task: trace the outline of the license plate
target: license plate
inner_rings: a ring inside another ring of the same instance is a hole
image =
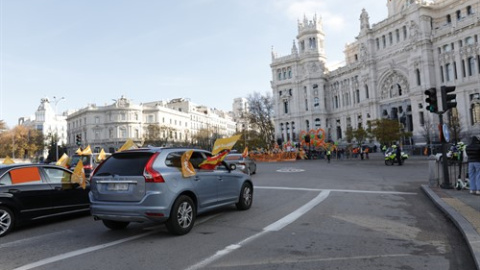
[[[116,183],[109,183],[107,186],[107,190],[112,191],[124,191],[128,190],[128,184]]]

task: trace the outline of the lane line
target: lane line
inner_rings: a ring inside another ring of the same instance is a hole
[[[285,190],[306,191],[320,192],[323,191],[337,192],[350,193],[360,193],[379,194],[383,194],[402,195],[418,195],[418,193],[410,192],[387,191],[380,191],[358,190],[336,189],[328,189],[306,188],[302,188],[286,187],[264,186],[254,186],[255,189],[266,189]]]
[[[278,231],[282,229],[296,220],[316,206],[326,199],[331,192],[327,190],[325,190],[320,192],[320,194],[310,201],[288,215],[264,228],[262,231],[247,238],[241,241],[236,244],[230,245],[221,250],[217,251],[214,255],[209,257],[198,263],[185,269],[188,270],[195,270],[200,269],[207,266],[220,258],[227,255],[235,250],[240,248],[244,245],[253,240],[262,236],[267,233],[274,231]]]

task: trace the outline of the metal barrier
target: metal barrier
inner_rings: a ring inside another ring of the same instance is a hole
[[[450,184],[455,188],[459,190],[462,189],[469,189],[468,170],[468,162],[462,162],[458,160],[448,160],[448,175]],[[434,156],[429,156],[429,185],[433,187],[441,186],[439,184],[445,183],[444,178],[443,167],[442,160]]]

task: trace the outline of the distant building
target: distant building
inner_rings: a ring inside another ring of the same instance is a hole
[[[315,16],[310,21],[306,18],[298,23],[298,34],[289,55],[280,57],[273,50],[271,66],[273,77],[271,82],[274,100],[275,122],[275,132],[277,139],[298,141],[300,131],[321,128],[326,131],[328,139],[339,142],[344,142],[347,128],[367,127],[367,121],[384,118],[395,119],[402,124],[404,131],[413,132],[412,142],[421,144],[426,142],[426,129],[432,129],[431,133],[438,133],[438,115],[427,112],[424,90],[435,87],[439,93],[441,86],[456,86],[456,93],[457,108],[444,115],[444,121],[448,123],[448,115],[452,113],[459,116],[463,137],[480,133],[480,5],[478,0],[468,0],[464,1],[448,0],[427,1],[423,0],[388,0],[387,4],[388,10],[388,18],[376,24],[370,25],[368,12],[363,9],[360,15],[360,27],[358,36],[351,38],[356,40],[345,47],[345,66],[329,70],[326,66],[326,57],[324,49],[325,37],[321,20]],[[438,136],[432,139],[438,141]]]
[[[68,144],[70,152],[75,151],[78,147],[75,142],[78,135],[81,139],[81,146],[85,147],[89,144],[93,152],[98,152],[102,148],[107,152],[116,152],[128,139],[132,139],[137,145],[142,145],[148,136],[151,127],[155,127],[163,141],[172,143],[195,144],[195,135],[202,130],[206,130],[212,137],[227,137],[234,134],[236,124],[228,114],[220,110],[209,108],[195,104],[186,99],[179,98],[168,101],[157,101],[140,104],[134,104],[128,99],[123,96],[110,105],[102,106],[90,105],[73,113],[69,114],[67,119],[68,127]]]
[[[58,146],[66,145],[67,141],[67,127],[66,114],[61,115],[57,115],[54,109],[52,108],[50,100],[47,98],[42,98],[41,103],[33,116],[19,118],[18,124],[38,130],[43,134],[44,138],[44,145],[49,146],[44,148],[42,154],[43,158],[47,158],[48,154],[48,148],[52,141],[52,137],[58,139]]]

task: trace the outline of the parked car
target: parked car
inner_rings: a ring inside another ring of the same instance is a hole
[[[105,226],[114,230],[126,228],[130,222],[141,222],[150,221],[165,223],[166,227],[171,234],[182,235],[188,233],[193,227],[197,215],[215,209],[233,204],[240,210],[246,210],[251,207],[253,196],[253,184],[249,175],[233,170],[224,162],[213,170],[200,169],[199,164],[212,154],[207,151],[195,149],[190,159],[196,174],[190,177],[183,177],[181,170],[181,156],[189,149],[183,148],[143,148],[114,153],[95,170],[91,178],[91,191],[89,195],[91,204],[91,213],[95,220],[102,220]]]
[[[0,165],[0,237],[5,235],[14,229],[18,225],[33,221],[55,216],[89,211],[89,198],[88,200],[89,184],[85,190],[77,184],[71,182],[72,171],[59,166],[43,164],[15,164],[11,165]]]
[[[232,153],[227,155],[224,159],[226,163],[230,165],[230,168],[234,170],[236,169],[241,171],[247,174],[251,175],[256,173],[256,165],[255,161],[248,157],[243,157],[242,154]]]
[[[80,160],[82,160],[82,161],[84,168],[85,175],[87,179],[91,176],[92,171],[102,162],[98,160],[98,153],[92,153],[94,154],[86,155],[80,155],[76,154],[72,156],[69,164],[69,168],[73,171]],[[107,154],[106,153],[107,157],[111,155],[112,154]]]

